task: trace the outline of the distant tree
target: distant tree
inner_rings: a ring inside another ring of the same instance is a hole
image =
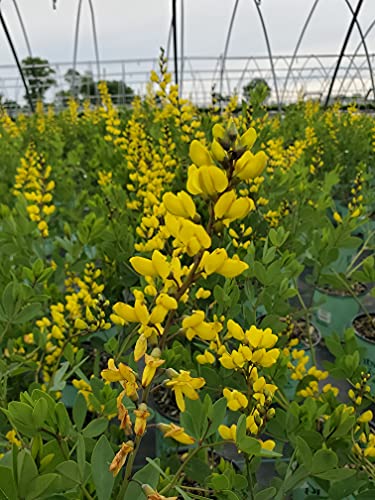
[[[65,73],[64,78],[64,79],[69,85],[69,91],[72,95],[76,96],[79,94],[81,86],[81,78],[82,78],[80,74],[77,70],[71,69],[70,69]]]
[[[271,89],[266,80],[262,78],[253,78],[248,84],[243,87],[243,93],[244,99],[253,103],[254,101],[258,104],[264,103],[271,95]]]
[[[52,76],[55,72],[53,68],[50,67],[48,60],[37,57],[28,57],[22,60],[23,71],[28,82],[29,90],[32,99],[35,101],[39,99],[43,100],[48,89],[55,85],[56,81]]]

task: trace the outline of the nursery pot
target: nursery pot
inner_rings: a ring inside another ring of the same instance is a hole
[[[360,301],[367,293],[367,289],[363,284],[358,284],[358,289],[354,291],[356,294],[356,298],[346,292],[340,293],[340,291],[317,288],[314,293],[313,300],[313,304],[315,308],[314,314],[314,318],[321,332],[323,338],[330,335],[334,332],[342,336],[345,330],[350,327],[353,319],[360,311]]]
[[[372,312],[367,315],[363,313],[357,315],[352,321],[352,325],[356,335],[357,342],[363,353],[363,358],[362,360],[372,378],[369,384],[374,390],[375,386],[375,312]]]

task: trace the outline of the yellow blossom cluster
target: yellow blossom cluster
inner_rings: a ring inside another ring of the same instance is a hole
[[[13,193],[16,196],[21,196],[26,200],[27,206],[27,210],[30,220],[35,221],[42,236],[47,237],[49,233],[48,226],[48,220],[55,210],[55,205],[52,203],[53,199],[52,193],[55,187],[55,182],[50,179],[52,169],[50,165],[45,166],[45,161],[42,155],[38,154],[33,143],[30,143],[23,158],[21,158],[21,165],[17,170]]]
[[[36,321],[37,332],[28,335],[28,343],[38,343],[43,337],[45,353],[43,362],[40,367],[44,382],[48,383],[56,365],[61,358],[68,342],[76,343],[78,337],[104,329],[108,329],[111,325],[106,321],[104,308],[109,304],[102,296],[104,285],[98,283],[101,273],[100,269],[96,269],[93,264],[86,264],[83,279],[71,273],[65,281],[66,294],[64,302],[59,302],[50,306],[50,315]],[[73,351],[77,351],[78,347],[74,346]]]

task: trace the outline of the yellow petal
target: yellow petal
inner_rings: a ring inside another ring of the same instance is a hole
[[[147,347],[147,339],[145,335],[141,334],[138,339],[135,346],[134,351],[134,357],[135,361],[139,361],[144,355],[146,353]]]
[[[152,260],[137,256],[130,259],[130,263],[137,273],[143,276],[155,276],[156,272],[151,261]]]
[[[138,319],[134,310],[134,308],[127,304],[120,302],[118,302],[113,306],[113,310],[117,316],[128,322],[136,322],[139,320]]]
[[[231,206],[235,201],[236,199],[236,195],[234,191],[235,190],[231,190],[222,194],[216,203],[214,208],[215,218],[220,219],[224,218],[229,210]]]
[[[191,144],[190,145],[189,151],[189,155],[194,164],[198,166],[198,167],[204,165],[209,165],[213,162],[212,161],[211,157],[207,149],[197,140],[193,140]]]
[[[249,267],[248,264],[242,261],[235,259],[227,259],[221,267],[216,272],[221,275],[227,278],[233,278],[239,275],[243,272]]]
[[[245,146],[250,149],[251,149],[256,140],[257,136],[256,132],[254,128],[251,127],[241,136],[240,141],[241,145]]]

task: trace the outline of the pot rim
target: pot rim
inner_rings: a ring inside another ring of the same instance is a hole
[[[330,293],[330,290],[324,289],[319,286],[314,286],[316,292],[317,290],[320,294],[324,295],[338,299],[350,299],[355,300],[352,295],[337,295],[333,293]],[[364,291],[354,296],[357,298],[361,298],[365,296],[369,293],[370,287],[368,284],[363,283],[359,282],[359,283],[365,287]]]
[[[354,321],[358,318],[365,316],[367,316],[367,314],[362,312],[360,313],[358,313],[352,320],[352,327],[354,331],[356,336],[362,340],[370,344],[375,346],[375,340],[371,340],[367,338],[359,332],[357,330],[354,325]],[[375,317],[375,311],[371,311],[370,310],[369,315]]]

